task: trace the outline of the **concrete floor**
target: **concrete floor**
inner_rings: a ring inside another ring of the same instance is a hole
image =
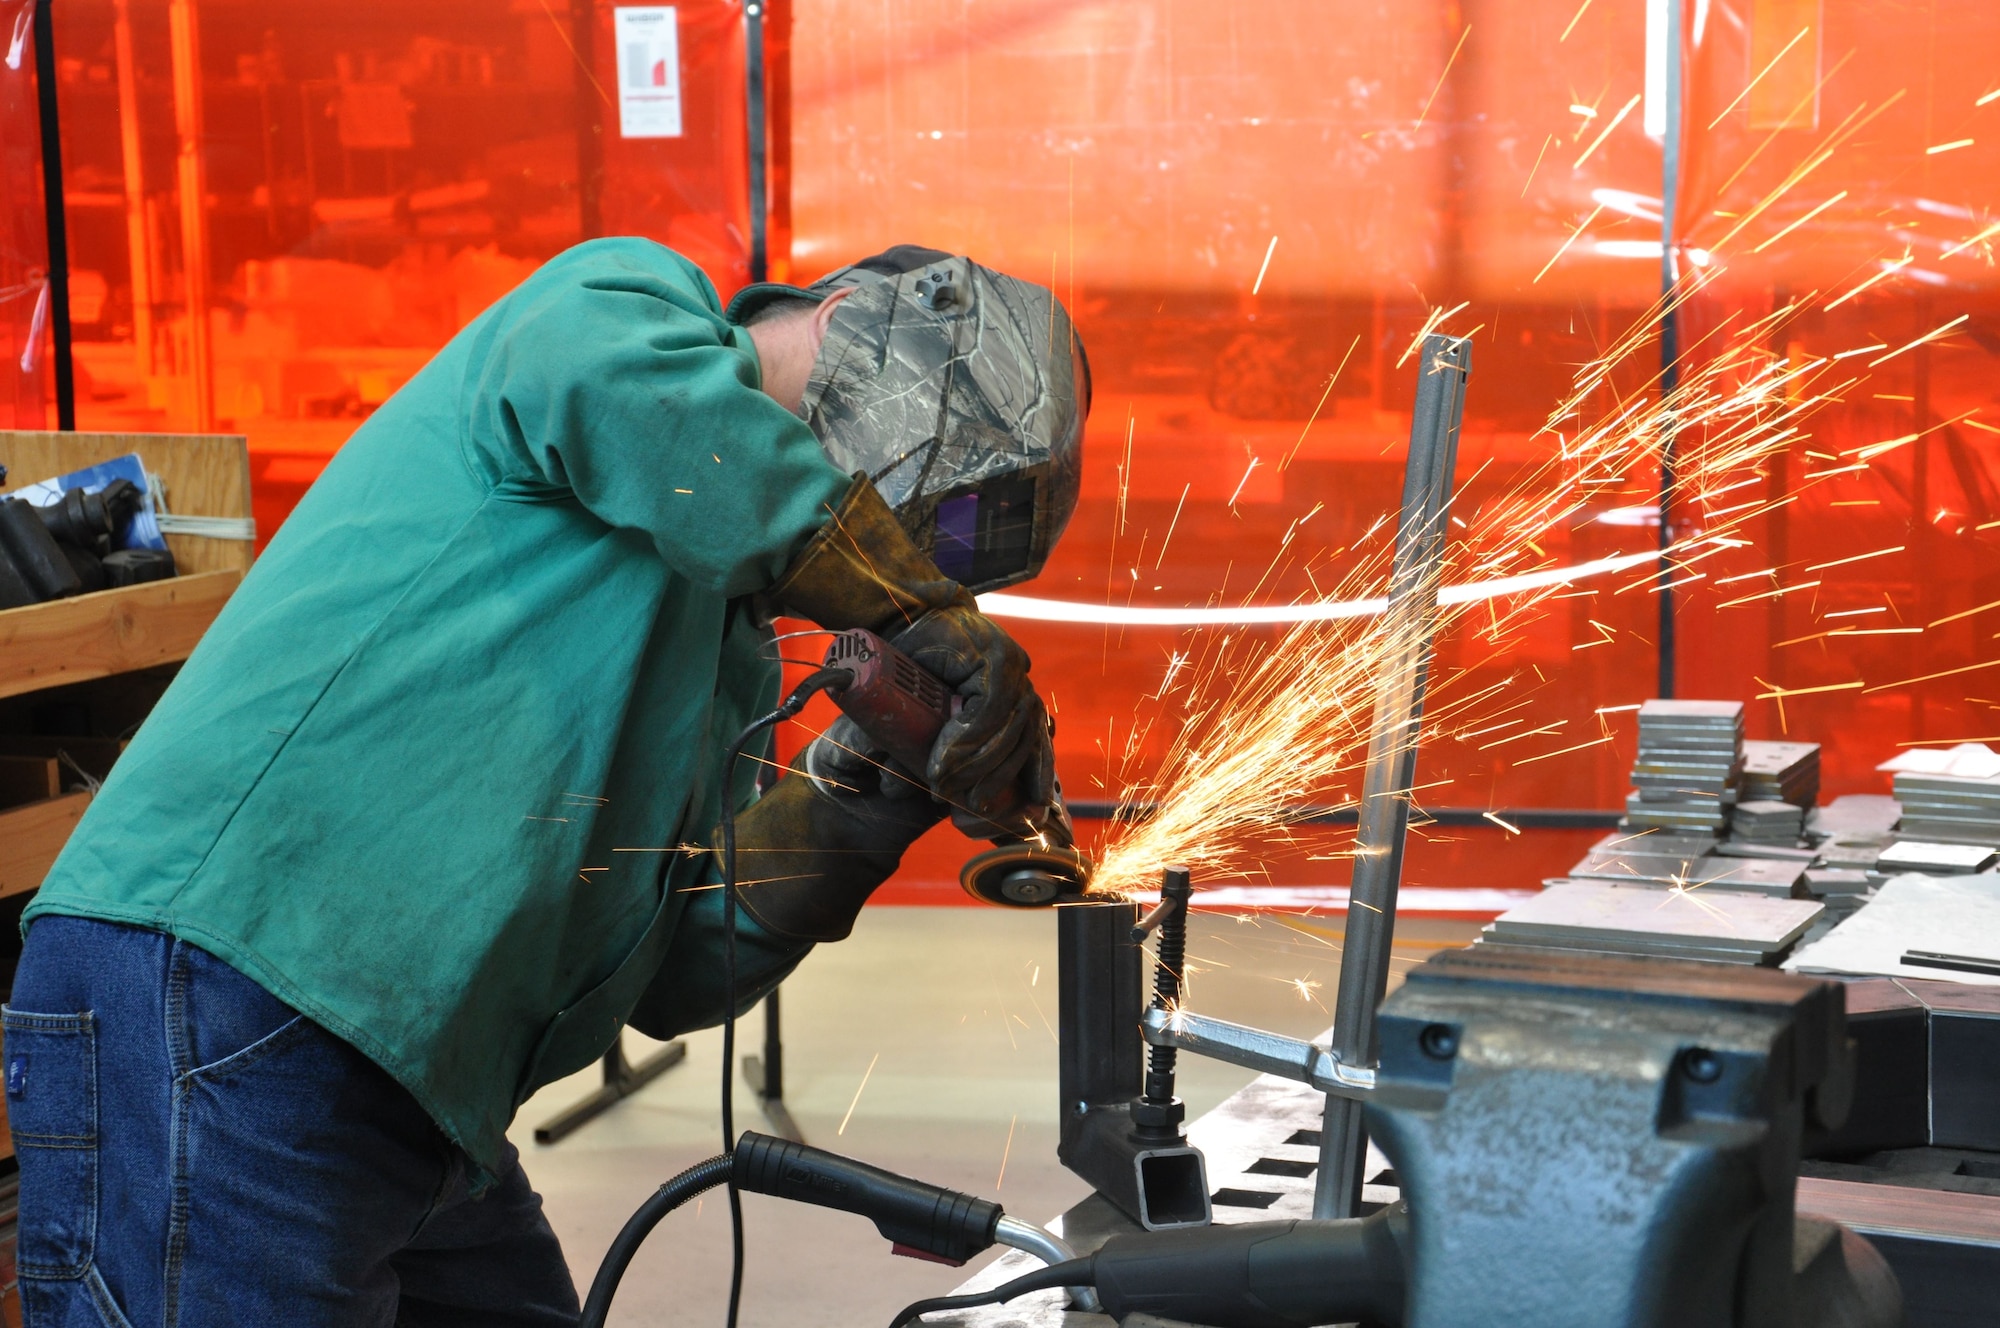
[[[993,1198],[1028,1220],[1044,1221],[1083,1197],[1086,1188],[1056,1162],[1055,922],[1050,915],[967,908],[867,909],[851,940],[816,951],[785,985],[786,1098],[808,1141],[904,1173]],[[511,1131],[584,1291],[616,1229],[664,1178],[722,1150],[719,1125],[720,1032],[692,1035],[686,1061],[559,1145],[537,1146],[532,1127],[594,1087],[596,1069],[546,1088],[525,1106]],[[746,1195],[747,1269],[741,1323],[747,1328],[876,1328],[912,1299],[945,1292],[970,1272],[898,1257],[863,1218]],[[1191,1009],[1299,1036],[1314,1036],[1328,1027],[1339,954],[1340,918],[1196,916],[1191,938]],[[717,1191],[663,1221],[626,1275],[611,1324],[720,1326],[725,1316],[729,1263],[728,1209]],[[1249,1073],[1184,1055],[1178,1087],[1192,1118],[1249,1081]],[[1469,942],[1478,924],[1404,920],[1397,972],[1439,947]],[[767,1128],[738,1076],[738,1129]],[[743,1020],[738,1049],[755,1051],[763,1032],[761,1012]],[[653,1045],[628,1032],[626,1053],[635,1060]]]

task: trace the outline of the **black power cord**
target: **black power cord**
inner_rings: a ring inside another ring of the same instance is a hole
[[[1084,1257],[1036,1270],[986,1292],[919,1300],[904,1308],[892,1321],[891,1328],[901,1328],[925,1314],[938,1311],[972,1308],[1002,1303],[1022,1295],[1051,1288],[1092,1285],[1095,1279],[1094,1258]]]
[[[804,678],[772,712],[750,723],[736,739],[724,760],[721,825],[723,845],[723,929],[725,1018],[723,1029],[721,1101],[722,1139],[725,1156],[735,1147],[734,1100],[735,1033],[737,1000],[735,935],[737,894],[735,803],[733,793],[734,769],[750,743],[762,732],[796,716],[812,696],[824,690],[845,688],[854,677],[847,669],[822,668]],[[732,1240],[732,1266],[726,1328],[737,1328],[745,1258],[740,1188],[732,1175],[727,1178]]]

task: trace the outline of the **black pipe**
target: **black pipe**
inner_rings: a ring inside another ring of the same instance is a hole
[[[48,283],[58,424],[61,431],[76,430],[72,328],[69,301],[69,269],[56,66],[52,25],[52,0],[35,0],[33,27],[42,159]]]
[[[751,0],[745,7],[746,41],[746,79],[750,245],[748,260],[748,281],[755,284],[768,280],[768,166],[765,37],[766,0]]]
[[[579,239],[590,240],[603,235],[602,194],[605,169],[605,96],[594,77],[597,15],[595,0],[571,0],[569,38],[578,74],[574,81],[577,120],[578,196]]]
[[[1681,171],[1684,61],[1681,5],[1666,5],[1666,44],[1665,132],[1662,145],[1661,279],[1662,301],[1659,323],[1661,364],[1660,393],[1663,404],[1672,397],[1680,381],[1678,240],[1674,232]],[[1675,571],[1669,552],[1673,544],[1672,521],[1678,466],[1676,425],[1670,414],[1664,420],[1659,467],[1658,530],[1658,642],[1656,697],[1672,699],[1676,696],[1676,608],[1671,584]]]

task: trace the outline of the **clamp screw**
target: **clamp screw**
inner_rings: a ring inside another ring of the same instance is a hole
[[[1426,1026],[1420,1033],[1419,1042],[1420,1048],[1426,1056],[1436,1060],[1450,1060],[1455,1057],[1459,1048],[1459,1035],[1455,1029],[1445,1024],[1435,1023]]]

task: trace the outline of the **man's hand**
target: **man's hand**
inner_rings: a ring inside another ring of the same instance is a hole
[[[939,736],[924,776],[935,794],[949,803],[959,828],[978,837],[1069,838],[1055,779],[1050,719],[1028,676],[1029,657],[998,624],[980,612],[972,595],[945,575],[919,550],[867,478],[858,475],[846,496],[768,594],[774,608],[836,631],[859,627],[878,633],[959,694],[964,705]]]
[[[964,700],[935,742],[926,774],[932,790],[952,807],[954,820],[963,830],[981,836],[1033,837],[1049,829],[1052,805],[1057,803],[1051,721],[1028,676],[1030,657],[998,624],[970,605],[954,604],[928,613],[889,640]]]
[[[870,894],[895,871],[906,848],[942,818],[946,809],[931,797],[920,776],[900,770],[849,718],[841,717],[804,750],[774,787],[736,817],[738,897],[743,908],[766,930],[784,939],[815,942],[845,939]],[[719,857],[720,835],[711,841]]]

